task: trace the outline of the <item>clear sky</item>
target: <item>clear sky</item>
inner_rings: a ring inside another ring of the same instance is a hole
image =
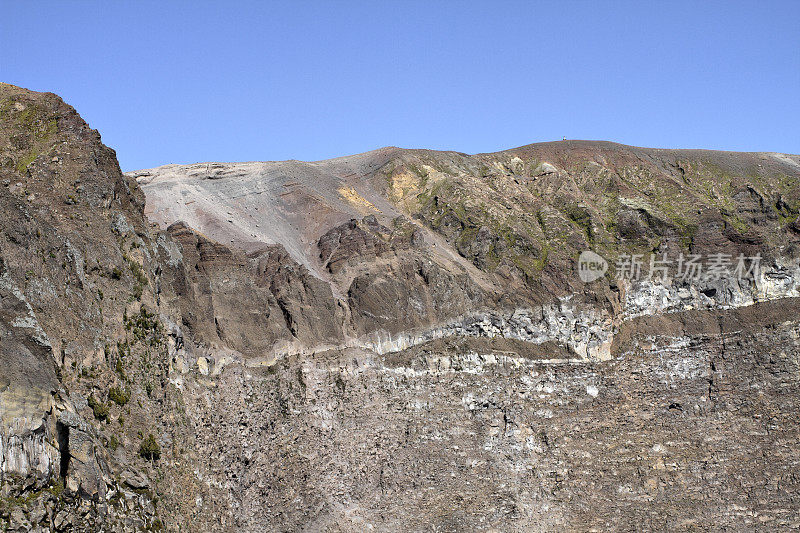
[[[175,162],[302,159],[314,160],[361,152],[387,145],[415,148],[451,149],[470,153],[494,151],[540,141],[568,138],[611,140],[634,145],[800,153],[800,1],[704,2],[568,2],[385,1],[255,2],[28,2],[0,0],[0,80],[36,90],[56,92],[74,106],[117,152],[123,171]]]

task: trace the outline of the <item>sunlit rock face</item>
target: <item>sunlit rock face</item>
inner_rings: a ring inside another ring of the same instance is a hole
[[[659,281],[651,282],[645,281],[630,284],[624,303],[625,316],[629,317],[694,309],[731,308],[746,306],[765,301],[784,298],[795,298],[800,296],[800,268],[795,261],[788,260],[785,265],[781,260],[779,265],[764,268],[753,277],[744,279],[727,278],[713,281],[664,283]]]
[[[800,351],[800,157],[784,154],[645,149],[601,142],[564,141],[480,155],[388,148],[331,161],[177,164],[122,175],[113,154],[77,113],[56,96],[0,85],[0,442],[0,525],[16,530],[349,531],[796,529],[800,452],[796,442]],[[620,257],[702,257],[741,257],[762,260],[750,274],[661,279],[624,272]],[[588,282],[580,276],[579,257],[587,250],[606,264],[602,274]]]
[[[552,345],[535,354],[502,339],[452,337],[381,355],[359,348],[285,357],[265,369],[228,367],[220,374],[210,402],[200,403],[192,413],[198,425],[215,428],[202,434],[197,443],[207,455],[220,458],[201,468],[203,479],[228,480],[219,491],[214,516],[231,528],[281,530],[301,522],[316,528],[355,530],[370,524],[377,529],[447,530],[476,529],[679,529],[686,519],[701,528],[772,525],[775,529],[792,529],[798,518],[788,510],[799,487],[791,474],[800,460],[792,438],[798,427],[793,412],[797,400],[800,340],[797,299],[785,299],[727,311],[697,311],[638,317],[622,325],[609,361],[575,361]],[[302,493],[302,502],[286,505]],[[749,499],[755,491],[761,504]]]
[[[32,483],[40,483],[58,475],[60,451],[53,444],[52,429],[48,423],[48,413],[52,402],[50,392],[57,384],[54,361],[49,340],[39,324],[29,303],[6,271],[4,265],[0,264],[3,270],[0,276],[0,344],[3,355],[3,367],[0,372],[0,479],[31,478]]]

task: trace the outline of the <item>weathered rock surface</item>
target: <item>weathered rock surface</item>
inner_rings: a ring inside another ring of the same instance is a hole
[[[132,531],[161,524],[154,506],[154,486],[134,492],[119,485],[121,468],[144,472],[158,467],[139,456],[138,448],[145,434],[159,435],[165,464],[172,464],[171,443],[181,419],[177,389],[169,384],[166,340],[153,310],[158,309],[160,268],[156,260],[155,238],[143,216],[144,197],[135,182],[122,176],[113,151],[101,144],[99,134],[88,126],[73,109],[53,94],[35,93],[0,83],[0,325],[0,524],[9,528],[66,531],[98,529]]]
[[[437,342],[383,357],[355,350],[286,358],[267,371],[237,367],[221,374],[212,400],[192,414],[201,425],[215,428],[197,441],[203,451],[219,460],[208,463],[202,474],[224,484],[212,517],[231,529],[279,531],[299,527],[330,531],[381,530],[444,531],[483,530],[790,530],[800,526],[797,510],[798,465],[796,406],[798,390],[799,307],[797,299],[764,304],[734,314],[707,311],[674,315],[672,323],[649,317],[626,331],[612,361],[581,362],[524,357],[488,346]]]
[[[12,530],[332,531],[701,530],[792,530],[800,527],[798,508],[800,345],[800,157],[786,154],[659,150],[581,141],[536,144],[498,153],[476,155],[391,148],[328,161],[174,165],[122,175],[111,149],[58,97],[0,84],[0,525]],[[613,262],[620,254],[761,256],[761,269],[744,278],[626,279]],[[579,252],[591,249],[612,262],[605,276],[583,284],[575,267]]]

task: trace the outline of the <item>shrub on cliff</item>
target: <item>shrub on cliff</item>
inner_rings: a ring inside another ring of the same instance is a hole
[[[158,460],[160,457],[160,447],[154,436],[150,433],[148,437],[143,440],[140,446],[139,451],[140,456],[147,460]]]
[[[90,395],[87,401],[88,405],[92,410],[96,419],[100,420],[107,420],[109,412],[109,408],[107,404],[100,402],[92,395]]]
[[[129,402],[131,394],[129,390],[123,390],[122,388],[114,386],[110,388],[108,393],[109,399],[121,406],[123,406]]]

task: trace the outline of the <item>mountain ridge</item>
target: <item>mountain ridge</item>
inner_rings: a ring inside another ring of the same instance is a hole
[[[492,152],[483,152],[469,153],[456,150],[442,150],[422,148],[405,148],[389,145],[362,152],[320,160],[303,160],[295,159],[277,160],[217,161],[200,161],[192,163],[167,163],[157,166],[125,171],[126,174],[135,174],[165,167],[180,167],[213,164],[227,164],[232,165],[254,163],[324,163],[380,153],[414,152],[427,153],[455,154],[463,156],[488,156],[529,149],[543,148],[549,146],[571,148],[579,147],[604,148],[616,148],[654,152],[693,153],[747,154],[756,155],[779,155],[800,159],[800,154],[770,151],[748,151],[694,148],[673,148],[645,147],[604,140],[565,139],[550,141],[539,141]]]

